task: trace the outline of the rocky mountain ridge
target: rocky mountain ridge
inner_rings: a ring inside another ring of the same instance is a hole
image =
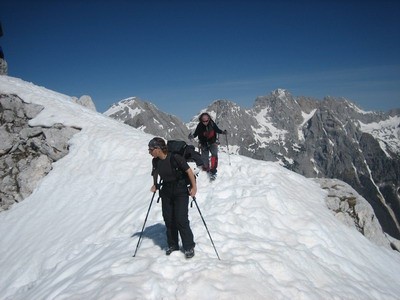
[[[135,128],[141,129],[145,132],[156,135],[161,132],[163,137],[167,139],[182,139],[186,140],[189,133],[188,129],[183,122],[173,115],[167,114],[161,111],[153,104],[142,100],[136,97],[132,97],[123,100],[113,105],[104,113],[105,115],[120,121]]]

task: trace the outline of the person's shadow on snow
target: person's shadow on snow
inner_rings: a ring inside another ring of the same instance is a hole
[[[162,223],[157,223],[157,224],[146,227],[145,228],[142,235],[142,239],[147,238],[152,239],[155,245],[159,246],[161,250],[167,248],[166,233],[165,235],[166,229],[165,225],[161,224]],[[131,237],[137,237],[139,238],[141,234],[140,230],[139,232],[134,233]]]

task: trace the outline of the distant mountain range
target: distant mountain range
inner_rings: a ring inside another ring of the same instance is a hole
[[[269,161],[277,161],[286,168],[311,178],[332,178],[339,179],[349,184],[371,204],[385,232],[399,240],[400,236],[400,109],[394,109],[388,112],[365,112],[346,99],[329,97],[319,100],[309,97],[294,97],[287,90],[277,89],[269,95],[256,98],[252,109],[245,109],[231,101],[223,100],[216,100],[200,112],[207,111],[217,123],[219,127],[228,131],[228,135],[220,137],[221,151],[228,151],[232,154],[241,154],[252,158]],[[179,118],[161,111],[154,105],[136,98],[128,98],[113,105],[104,114],[148,133],[170,139],[180,139],[188,141],[188,134],[196,127],[198,116],[194,116],[190,123],[184,124]]]

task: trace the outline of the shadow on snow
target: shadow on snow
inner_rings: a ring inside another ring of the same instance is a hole
[[[154,245],[159,246],[161,250],[167,248],[167,244],[165,232],[166,232],[166,226],[160,223],[157,223],[157,224],[146,227],[143,232],[142,239],[146,238],[154,240],[153,241]],[[135,233],[130,237],[140,237],[141,231]]]

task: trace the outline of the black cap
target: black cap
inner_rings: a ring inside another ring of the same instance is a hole
[[[161,148],[162,146],[159,141],[155,138],[154,138],[151,140],[150,141],[148,145],[149,148]]]

